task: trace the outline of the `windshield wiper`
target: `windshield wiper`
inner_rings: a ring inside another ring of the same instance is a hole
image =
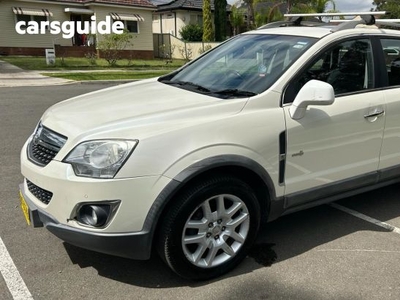
[[[175,81],[165,80],[160,82],[172,85],[178,85],[183,87],[186,86],[194,87],[196,89],[203,92],[210,92],[210,90],[200,85],[196,84],[192,82],[180,81]]]
[[[243,90],[235,89],[223,89],[225,90],[215,91],[210,92],[213,94],[225,95],[227,96],[240,97],[251,97],[257,95],[257,93],[252,92]]]

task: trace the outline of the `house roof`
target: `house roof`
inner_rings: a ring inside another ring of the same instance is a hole
[[[93,4],[97,3],[106,4],[116,5],[117,6],[122,5],[126,6],[143,7],[155,8],[155,5],[152,4],[150,0],[55,0],[49,1],[51,0],[46,0],[49,2],[55,2],[64,3],[69,4],[67,3]]]
[[[166,4],[164,4],[158,5],[158,7],[157,11],[168,11],[181,9],[186,10],[202,10],[203,4],[203,0],[174,0]],[[213,12],[214,8],[214,0],[211,0],[211,9]]]

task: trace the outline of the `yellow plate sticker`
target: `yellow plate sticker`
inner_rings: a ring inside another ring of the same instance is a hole
[[[30,219],[29,208],[20,190],[19,194],[20,198],[21,208],[23,212],[25,218],[28,225],[30,225]]]

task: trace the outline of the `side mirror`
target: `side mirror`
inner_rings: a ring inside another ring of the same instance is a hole
[[[298,120],[304,117],[306,110],[309,105],[331,105],[334,101],[335,97],[333,87],[328,83],[317,80],[310,80],[300,90],[290,108],[289,112],[292,119]]]

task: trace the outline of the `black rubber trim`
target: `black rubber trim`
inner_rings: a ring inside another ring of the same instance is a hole
[[[359,176],[349,179],[343,180],[330,184],[326,184],[321,186],[317,188],[313,188],[303,191],[295,193],[290,194],[286,196],[285,207],[286,208],[310,202],[335,195],[357,188],[361,186],[369,185],[373,185],[377,183],[378,179],[378,172],[373,172],[366,175]]]
[[[374,36],[372,37],[371,38],[371,43],[373,55],[374,65],[375,88],[376,89],[378,89],[384,87],[389,86],[388,71],[387,73],[385,58],[382,45],[380,40],[384,37],[378,37]],[[387,37],[388,39],[391,37]]]
[[[349,197],[365,192],[371,191],[385,186],[400,182],[400,165],[394,167],[388,168],[374,172],[344,180],[322,186],[297,193],[290,194],[285,197],[285,208],[284,215],[311,207]]]
[[[34,205],[34,204],[25,193],[23,184],[21,184],[20,189],[28,206],[30,211],[31,221],[34,227],[40,227],[44,225],[49,231],[62,240],[70,244],[86,249],[98,252],[132,259],[143,260],[149,259],[151,254],[151,235],[146,231],[130,233],[115,233],[111,234],[89,231],[76,228],[61,224],[53,217]]]
[[[282,185],[284,184],[285,177],[286,161],[286,153],[287,149],[286,144],[286,131],[283,131],[279,136],[279,184]]]

